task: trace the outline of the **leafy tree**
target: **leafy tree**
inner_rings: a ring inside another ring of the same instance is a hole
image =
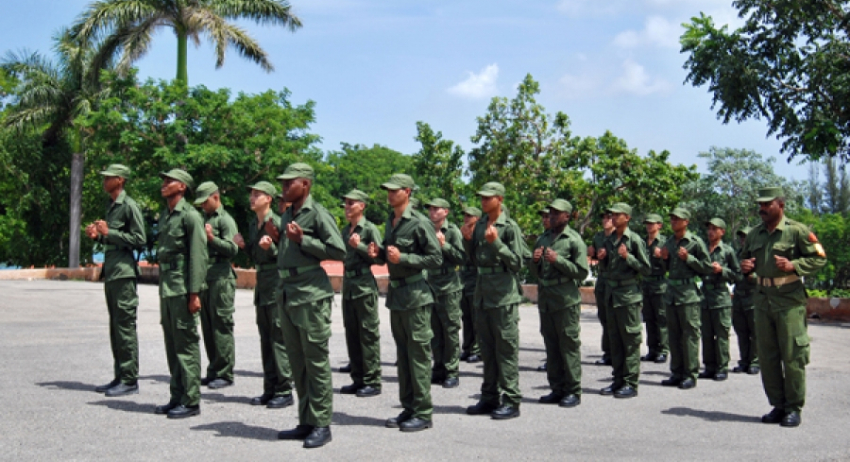
[[[840,214],[844,214],[850,211],[850,178],[848,178],[844,165],[838,165],[835,159],[830,158],[824,161],[824,170],[825,176],[823,186],[824,194],[823,207],[827,213]]]
[[[88,8],[79,18],[73,29],[75,36],[86,42],[98,37],[104,38],[93,64],[95,68],[102,68],[120,54],[116,69],[122,72],[128,71],[134,62],[146,55],[156,30],[166,26],[172,29],[177,39],[177,72],[176,79],[188,85],[187,58],[187,45],[190,38],[197,47],[203,34],[214,44],[216,56],[216,67],[220,68],[224,63],[227,47],[233,47],[244,57],[257,63],[266,71],[274,70],[266,52],[240,27],[227,21],[245,19],[260,23],[284,26],[293,32],[302,26],[300,19],[291,13],[291,7],[286,0],[100,0],[91,3]]]
[[[850,82],[846,77],[850,68],[850,41],[849,2],[842,0],[801,1],[797,0],[736,0],[732,3],[746,23],[740,28],[731,31],[727,26],[717,28],[711,17],[701,14],[684,25],[685,30],[680,40],[682,53],[689,55],[684,67],[689,71],[686,80],[696,86],[708,85],[719,118],[725,122],[764,118],[768,124],[768,134],[783,140],[783,150],[789,157],[802,156],[817,160],[823,156],[849,158],[848,144],[850,128]]]
[[[452,141],[442,138],[442,132],[436,132],[426,123],[420,121],[416,123],[417,129],[417,135],[414,139],[421,144],[420,150],[412,155],[414,176],[419,186],[418,196],[427,199],[442,197],[450,203],[455,222],[462,219],[462,209],[470,199],[471,192],[462,179],[464,150]]]
[[[827,265],[812,278],[807,278],[806,283],[809,288],[825,289],[829,292],[838,289],[850,289],[850,248],[847,244],[850,239],[850,221],[844,215],[835,213],[826,213],[818,216],[809,210],[801,210],[792,217],[810,226],[812,231],[824,247],[827,255]]]

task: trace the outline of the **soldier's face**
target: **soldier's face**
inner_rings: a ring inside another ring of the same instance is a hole
[[[568,223],[570,214],[566,212],[560,211],[553,211],[548,214],[548,220],[550,228],[559,229],[563,227]]]
[[[397,207],[402,205],[408,200],[410,193],[410,188],[405,188],[403,189],[395,189],[397,190],[388,189],[387,192],[388,202],[391,207]]]
[[[740,245],[743,245],[746,239],[746,235],[738,235],[738,241]]]
[[[770,202],[763,202],[759,203],[759,215],[765,223],[770,223],[777,222],[782,216],[784,212],[784,203],[780,203],[777,199]]]
[[[653,234],[651,233],[657,232],[661,229],[662,225],[661,223],[646,223],[645,226],[648,234]]]
[[[308,188],[308,180],[301,178],[296,178],[294,179],[283,180],[282,184],[283,194],[287,202],[295,202],[303,198],[307,194]]]
[[[361,201],[357,201],[352,199],[346,198],[344,201],[345,215],[346,219],[350,221],[355,218],[360,216],[365,208],[365,203]]]
[[[445,208],[440,207],[436,207],[430,206],[428,209],[430,219],[432,223],[438,223],[445,219],[448,216],[449,210]]]
[[[621,229],[628,226],[628,223],[630,219],[630,216],[623,213],[611,213],[611,219],[613,224],[615,228]]]
[[[542,213],[541,216],[543,228],[548,230],[551,226],[551,214],[549,213]]]
[[[162,183],[161,189],[161,193],[162,197],[169,198],[181,193],[184,193],[186,189],[186,185],[181,182],[169,177],[164,177]]]
[[[207,198],[202,204],[201,207],[205,213],[210,214],[216,211],[220,204],[220,196],[216,193]]]
[[[502,202],[503,198],[499,196],[481,196],[481,208],[484,213],[492,213],[500,209]]]
[[[671,227],[674,232],[682,232],[686,231],[689,221],[673,215],[671,215],[670,218]]]
[[[463,221],[464,225],[467,225],[471,223],[477,223],[477,222],[479,218],[473,215],[465,214],[464,213],[464,217]]]
[[[608,230],[612,229],[614,226],[612,218],[612,214],[608,213],[606,213],[602,218],[602,225],[603,229]]]
[[[270,206],[272,199],[269,195],[263,192],[258,190],[252,189],[249,200],[250,204],[251,211],[265,210],[266,207]]]
[[[106,193],[111,193],[123,185],[124,181],[123,178],[115,176],[105,176],[103,179],[103,188]]]
[[[707,228],[707,232],[709,241],[713,242],[717,242],[721,240],[725,233],[725,230],[714,225],[709,224]]]

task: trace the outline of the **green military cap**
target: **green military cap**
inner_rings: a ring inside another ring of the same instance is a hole
[[[387,190],[395,190],[408,188],[412,189],[416,188],[415,182],[409,175],[398,173],[391,175],[389,180],[381,185],[381,188]]]
[[[549,207],[545,207],[538,212],[541,215],[545,215],[550,213],[551,212]]]
[[[366,193],[358,189],[354,189],[349,192],[342,197],[348,199],[357,201],[366,202],[368,201],[369,197]]]
[[[752,228],[748,226],[745,226],[737,231],[736,235],[745,237],[748,235]]]
[[[182,169],[173,169],[167,172],[161,172],[159,177],[166,177],[180,182],[186,185],[190,189],[194,189],[194,181],[192,177],[189,173]]]
[[[686,209],[682,207],[677,207],[668,215],[677,217],[686,220],[690,220],[691,216],[691,212]]]
[[[488,197],[497,196],[505,196],[505,187],[501,183],[497,182],[489,182],[484,184],[482,188],[477,193],[477,195],[482,196]]]
[[[195,191],[196,198],[194,202],[195,205],[200,205],[204,203],[207,199],[219,189],[215,183],[211,181],[206,181],[208,182],[204,182],[197,187]]]
[[[551,210],[555,210],[557,211],[571,213],[573,208],[571,204],[567,200],[561,199],[556,199],[547,207]]]
[[[725,221],[719,218],[715,217],[706,222],[705,224],[706,228],[709,225],[714,225],[714,226],[725,230],[727,227]]]
[[[770,202],[774,200],[779,197],[784,197],[784,193],[782,187],[768,187],[766,188],[760,188],[758,192],[758,197],[755,201],[759,203],[766,202]]]
[[[658,214],[656,214],[652,213],[647,215],[644,220],[644,223],[662,223],[663,221],[662,217]]]
[[[607,211],[613,213],[620,213],[628,215],[632,215],[632,207],[625,203],[619,202],[607,207]]]
[[[101,175],[109,177],[120,177],[125,179],[129,179],[131,172],[130,168],[125,166],[121,164],[112,164],[105,170],[100,172]]]
[[[248,187],[250,189],[259,191],[273,197],[277,194],[277,190],[275,186],[269,182],[265,181],[260,181],[255,184]]]
[[[299,178],[303,178],[311,180],[314,180],[314,171],[312,167],[305,163],[293,163],[286,168],[283,174],[277,177],[278,180],[289,180]]]
[[[469,206],[471,207],[465,207],[463,210],[463,214],[481,218],[482,213],[481,210],[475,207]]]
[[[449,202],[444,199],[440,198],[434,198],[424,204],[427,207],[431,207],[446,208],[446,209],[450,208],[450,206]]]

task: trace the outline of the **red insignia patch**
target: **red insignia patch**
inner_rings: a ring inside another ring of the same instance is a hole
[[[808,236],[808,240],[812,243],[816,243],[818,242],[818,238],[816,236],[813,232],[810,232]]]

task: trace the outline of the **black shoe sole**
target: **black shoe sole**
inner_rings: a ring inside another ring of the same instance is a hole
[[[433,423],[429,421],[425,424],[420,426],[414,427],[400,427],[400,431],[403,432],[415,432],[420,431],[431,428],[433,427]]]
[[[119,393],[111,394],[107,392],[105,395],[107,397],[118,397],[139,394],[139,388],[137,387],[133,389]]]

